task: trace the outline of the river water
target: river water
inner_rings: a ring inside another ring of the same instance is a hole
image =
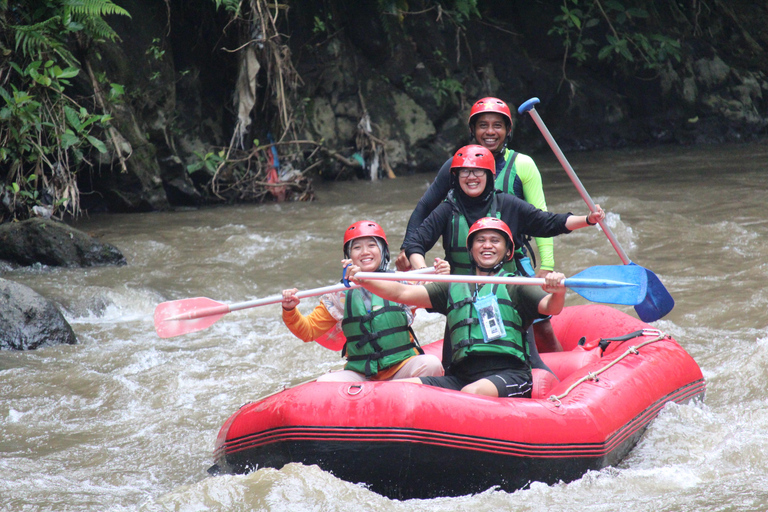
[[[618,467],[589,473],[575,482],[550,486],[537,483],[513,494],[492,489],[474,496],[398,502],[338,479],[314,466],[290,465],[280,470],[262,469],[248,475],[209,477],[213,444],[220,425],[244,403],[341,366],[338,353],[296,340],[281,323],[279,304],[230,313],[205,331],[167,339],[157,338],[152,317],[155,306],[163,301],[202,296],[232,303],[272,295],[291,285],[305,290],[338,282],[342,232],[353,221],[368,217],[383,224],[393,248],[399,246],[408,216],[433,175],[424,174],[377,182],[317,183],[317,202],[254,205],[162,213],[98,216],[81,220],[76,226],[120,248],[130,264],[121,268],[19,270],[2,276],[26,284],[60,304],[80,343],[28,352],[0,352],[0,502],[4,511],[362,511],[745,511],[768,511],[768,175],[768,144],[598,152],[568,155],[587,190],[608,213],[608,222],[632,260],[657,274],[677,301],[673,312],[653,325],[673,335],[699,362],[709,386],[704,403],[668,406],[650,427],[638,445]],[[557,269],[570,276],[591,265],[621,263],[610,244],[596,227],[555,239]],[[538,154],[550,211],[586,214],[586,207],[554,157]],[[442,334],[441,317],[419,312],[415,329],[423,341]],[[316,304],[307,298],[300,307],[306,313]],[[569,292],[567,304],[586,302]]]

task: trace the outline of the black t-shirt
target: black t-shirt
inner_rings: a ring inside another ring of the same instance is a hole
[[[523,243],[523,235],[538,237],[550,237],[571,232],[565,226],[567,219],[572,213],[559,214],[543,211],[512,195],[498,192],[496,196],[497,208],[502,220],[508,225],[513,236],[516,247],[521,247]],[[453,215],[453,208],[450,203],[443,201],[435,208],[421,224],[413,235],[408,239],[407,244],[404,248],[408,257],[414,253],[424,255],[433,248],[442,235],[444,246],[451,236],[444,236],[450,233]]]

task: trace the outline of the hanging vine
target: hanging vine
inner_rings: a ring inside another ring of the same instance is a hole
[[[286,187],[304,189],[303,197],[312,197],[306,191],[309,182],[300,174],[294,171],[289,158],[280,159],[275,141],[296,140],[295,113],[297,90],[302,81],[292,64],[291,51],[278,29],[280,19],[288,9],[287,5],[258,0],[234,3],[226,0],[215,0],[217,7],[224,7],[229,13],[242,41],[239,47],[227,51],[238,54],[239,69],[233,99],[236,120],[229,146],[217,165],[211,181],[212,192],[219,197],[235,194],[244,199],[261,200],[267,191],[281,201],[286,195]],[[267,132],[268,144],[261,145],[259,139],[251,137],[254,120],[260,121],[259,126]]]

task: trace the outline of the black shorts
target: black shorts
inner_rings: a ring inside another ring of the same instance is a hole
[[[449,389],[460,390],[467,385],[483,378],[487,379],[493,383],[496,387],[498,392],[498,396],[504,398],[509,397],[530,398],[532,390],[532,379],[530,371],[511,369],[506,370],[498,370],[490,372],[486,375],[480,376],[476,374],[470,379],[463,376],[449,375],[438,377],[420,377],[421,382],[427,385]]]

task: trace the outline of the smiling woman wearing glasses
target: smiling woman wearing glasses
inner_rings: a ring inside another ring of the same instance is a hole
[[[482,176],[486,173],[485,169],[461,169],[457,172],[460,178],[466,178],[470,176],[470,175],[478,177]]]
[[[583,216],[575,216],[570,213],[558,214],[541,210],[514,196],[497,190],[494,183],[496,168],[493,154],[485,147],[478,145],[469,145],[458,150],[453,157],[451,164],[451,187],[445,201],[437,206],[419,227],[411,241],[404,249],[412,267],[418,269],[426,267],[425,255],[442,235],[445,258],[450,264],[452,273],[465,275],[474,273],[475,269],[467,251],[466,242],[469,227],[482,218],[489,217],[502,219],[509,228],[516,247],[520,247],[524,236],[551,237],[595,224],[606,216],[598,204],[597,211]],[[515,259],[503,262],[504,272],[517,273]],[[443,361],[444,366],[451,360],[444,344]],[[530,352],[534,358],[538,358],[534,342]],[[534,367],[547,368],[534,363]]]
[[[470,145],[457,150],[451,162],[451,188],[446,199],[425,220],[417,231],[413,243],[405,248],[412,267],[417,269],[427,267],[424,257],[442,235],[447,262],[451,264],[452,272],[459,274],[470,274],[472,270],[465,243],[468,227],[482,217],[495,217],[504,220],[510,228],[517,246],[521,245],[522,235],[550,237],[595,224],[604,217],[604,212],[598,207],[598,212],[583,216],[574,216],[570,213],[558,214],[540,210],[512,195],[503,193],[494,187],[496,168],[493,154],[481,145]],[[515,261],[511,260],[504,265],[508,272],[516,272]]]

